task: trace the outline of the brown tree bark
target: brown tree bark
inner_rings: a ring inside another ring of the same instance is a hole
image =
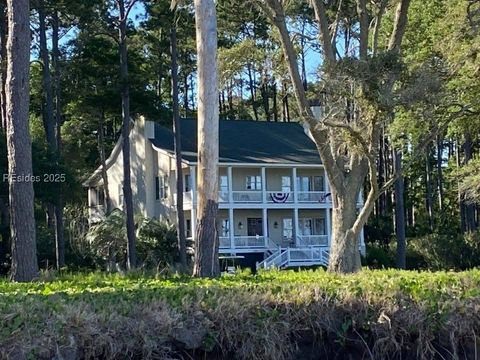
[[[61,131],[62,120],[61,107],[61,93],[60,70],[59,28],[59,18],[57,10],[54,10],[52,17],[52,54],[53,76],[53,85],[54,103],[55,117],[54,117],[56,149],[56,166],[58,172],[61,156],[61,148],[62,144]],[[64,229],[63,217],[64,209],[63,184],[58,184],[58,188],[57,197],[55,205],[55,238],[56,262],[57,270],[65,266],[65,252]]]
[[[100,118],[99,131],[99,138],[98,136],[99,144],[99,150],[101,165],[101,171],[103,182],[103,189],[105,201],[105,215],[109,215],[111,211],[111,203],[109,191],[109,184],[106,163],[105,138],[104,139],[105,123],[105,112],[102,107]]]
[[[15,179],[16,176],[33,176],[31,152],[31,141],[29,131],[29,78],[30,56],[30,43],[29,0],[7,0],[9,26],[7,48],[7,72],[6,95],[8,167],[12,252],[11,278],[15,281],[27,282],[33,280],[38,274],[38,266],[36,250],[36,236],[34,212],[34,198],[33,183],[31,179]]]
[[[39,25],[39,36],[40,56],[42,63],[42,79],[44,103],[43,119],[43,123],[47,141],[52,151],[56,151],[55,123],[54,112],[54,107],[53,92],[51,76],[49,50],[48,52],[47,41],[46,15],[43,0],[39,0],[38,3]]]
[[[136,266],[136,240],[134,219],[133,198],[131,184],[131,175],[130,142],[129,138],[130,128],[130,105],[129,82],[127,51],[127,24],[129,11],[133,5],[133,0],[128,4],[128,8],[126,9],[124,0],[117,0],[119,11],[119,41],[120,63],[121,90],[122,106],[122,141],[123,163],[123,188],[126,218],[127,236],[127,269],[132,271]]]
[[[379,111],[363,114],[366,119],[357,118],[364,124],[362,131],[338,115],[325,115],[318,121],[314,116],[309,106],[299,71],[296,53],[286,23],[282,0],[257,0],[257,4],[261,7],[265,14],[279,31],[280,38],[301,117],[315,141],[327,175],[330,181],[333,204],[332,219],[332,232],[329,265],[329,271],[346,273],[360,270],[360,259],[358,239],[361,231],[373,209],[376,200],[383,189],[379,187],[377,179],[376,162],[378,158],[378,147],[380,135],[378,120],[381,115]],[[336,78],[336,44],[332,42],[329,23],[324,2],[320,0],[309,1],[314,10],[315,18],[320,30],[322,48],[324,57],[323,72],[326,82]],[[407,22],[407,11],[411,0],[401,0],[398,5],[388,50],[398,54]],[[357,14],[361,20],[360,33],[360,61],[368,61],[368,29],[365,10],[365,0],[357,0]],[[361,209],[357,212],[357,197],[367,174],[370,185],[369,193]],[[343,148],[345,142],[336,136],[339,131],[346,132],[361,149],[361,153]],[[391,94],[396,77],[395,73],[391,73],[387,83]],[[368,84],[364,82],[359,85],[360,94],[364,94]],[[340,106],[332,109],[334,113],[339,114],[345,110]],[[369,102],[365,96],[360,99]],[[376,104],[370,104],[373,108]]]
[[[396,260],[397,268],[401,269],[405,269],[406,265],[406,245],[405,222],[404,190],[404,181],[403,176],[399,176],[395,183],[395,229],[397,241],[397,249]],[[396,149],[394,152],[394,167],[396,173],[402,173],[402,153]]]
[[[176,224],[177,228],[177,239],[180,258],[180,263],[185,271],[187,264],[186,244],[185,219],[183,205],[184,198],[183,195],[184,185],[183,181],[182,160],[181,129],[181,125],[179,113],[179,101],[178,78],[177,51],[177,45],[176,26],[174,25],[171,30],[171,65],[172,87],[172,101],[173,119],[174,145],[176,164],[176,210],[177,220]]]
[[[198,161],[197,202],[198,216],[195,244],[194,276],[203,277],[215,277],[220,275],[218,255],[219,243],[217,228],[218,198],[218,147],[219,135],[218,131],[219,123],[217,56],[217,26],[215,4],[215,0],[194,0],[195,12],[197,45],[198,97]]]
[[[6,5],[5,0],[1,0],[0,3],[0,124],[2,129],[6,130],[6,97],[5,92],[7,63],[6,59],[7,33],[7,22]]]

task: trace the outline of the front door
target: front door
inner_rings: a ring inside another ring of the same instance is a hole
[[[247,235],[250,236],[254,236],[258,235],[259,236],[263,236],[263,231],[262,218],[248,218],[247,221]]]

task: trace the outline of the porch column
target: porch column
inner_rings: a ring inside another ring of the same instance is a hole
[[[329,181],[325,171],[324,169],[324,186],[325,192],[329,192],[330,191],[329,188]]]
[[[261,172],[262,190],[262,203],[266,203],[266,171],[265,167],[263,167],[261,168]]]
[[[299,221],[298,212],[298,208],[294,207],[293,227],[295,239],[295,244],[299,245],[298,244],[299,232]]]
[[[196,224],[197,220],[196,215],[196,207],[192,205],[191,214],[191,231],[192,239],[195,243],[196,235]]]
[[[292,182],[293,200],[294,204],[297,204],[298,200],[298,196],[296,187],[297,169],[298,168],[294,167],[292,169]]]
[[[233,208],[229,208],[228,210],[229,214],[229,232],[228,230],[230,243],[230,248],[233,249],[235,248],[234,233],[235,226],[234,225],[234,217]]]
[[[227,173],[228,189],[228,203],[231,204],[233,203],[233,173],[232,168],[230,165],[227,169]]]
[[[190,166],[191,187],[192,204],[192,208],[195,204],[196,206],[196,190],[197,186],[196,177],[196,167],[194,166]]]
[[[331,244],[331,210],[332,209],[328,208],[326,210],[326,233],[328,237],[327,236],[328,246],[329,248]]]
[[[268,243],[267,239],[268,235],[268,210],[265,208],[263,208],[262,211],[262,220],[263,234],[265,242],[265,247],[268,247]]]

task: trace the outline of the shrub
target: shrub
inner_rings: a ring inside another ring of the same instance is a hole
[[[162,278],[145,277],[135,273],[127,276],[101,274],[65,275],[53,281],[22,284],[0,281],[0,320],[0,358],[71,359],[161,359],[165,358],[298,359],[308,358],[397,359],[475,358],[480,330],[480,269],[464,272],[416,272],[389,270],[366,271],[350,275],[338,275],[319,271],[266,271],[253,276],[245,272],[216,279],[196,279],[185,276]]]
[[[433,270],[444,269],[455,269],[459,270],[468,269],[475,267],[480,266],[480,232],[476,232],[463,234],[442,234],[436,233],[413,239],[409,241],[409,246],[412,250],[420,255],[424,259],[426,267]]]
[[[111,271],[119,267],[124,267],[126,259],[126,226],[124,213],[120,209],[115,209],[111,213],[104,221],[91,227],[88,232],[86,238],[89,244],[89,250],[92,254],[97,264],[106,268]],[[177,255],[176,234],[175,228],[167,224],[163,224],[156,220],[137,217],[136,221],[137,233],[136,231],[137,260],[140,266],[147,268],[156,268],[160,266],[169,264],[176,260]]]

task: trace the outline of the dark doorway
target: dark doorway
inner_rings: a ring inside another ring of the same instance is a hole
[[[250,236],[257,236],[255,235],[263,236],[263,231],[262,218],[247,218],[247,235]]]

